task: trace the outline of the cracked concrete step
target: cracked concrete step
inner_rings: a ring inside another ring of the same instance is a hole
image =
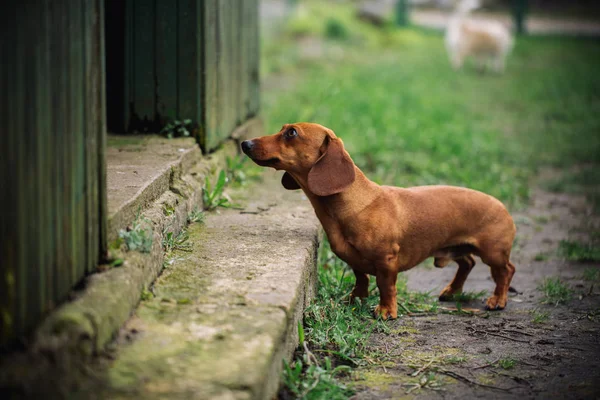
[[[297,324],[312,295],[316,277],[316,253],[318,245],[318,224],[309,203],[301,193],[283,190],[279,182],[280,176],[268,171],[263,181],[232,195],[236,201],[242,195],[246,195],[244,210],[223,210],[207,216],[204,224],[194,224],[189,227],[191,252],[177,251],[171,264],[154,283],[152,290],[154,297],[141,303],[118,337],[116,343],[115,358],[101,374],[102,382],[94,393],[97,398],[137,398],[270,399],[277,393],[283,357],[290,357],[297,343]]]

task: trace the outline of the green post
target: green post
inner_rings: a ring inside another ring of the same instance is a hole
[[[409,19],[407,0],[398,0],[396,4],[396,24],[399,26],[404,27],[408,25]]]
[[[514,21],[515,25],[515,30],[517,34],[521,35],[526,34],[526,27],[525,23],[526,17],[528,10],[528,0],[512,0]]]

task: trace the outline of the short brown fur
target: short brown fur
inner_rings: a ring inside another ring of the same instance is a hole
[[[407,188],[381,186],[369,180],[354,163],[344,148],[343,143],[330,129],[314,123],[285,124],[279,133],[243,142],[242,147],[245,153],[259,165],[286,171],[281,183],[288,189],[302,189],[310,201],[327,235],[334,253],[350,265],[356,276],[356,284],[351,296],[364,299],[368,294],[368,275],[374,275],[380,292],[380,302],[374,313],[384,319],[397,317],[396,286],[397,274],[413,267],[429,257],[435,257],[434,265],[441,268],[454,260],[459,266],[453,281],[440,293],[440,300],[445,300],[462,291],[463,285],[475,262],[473,255],[477,255],[489,266],[496,286],[493,295],[487,299],[486,308],[492,310],[506,308],[507,294],[515,269],[509,258],[516,231],[512,218],[502,203],[489,195],[470,189],[448,186],[426,186]]]

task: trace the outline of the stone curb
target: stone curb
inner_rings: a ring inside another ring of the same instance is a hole
[[[207,214],[204,223],[189,225],[188,230],[190,248],[173,252],[168,266],[153,284],[148,295],[120,331],[107,369],[101,374],[104,378],[94,391],[99,399],[185,399],[270,399],[276,396],[281,379],[282,360],[290,359],[298,343],[298,326],[305,310],[313,296],[317,279],[316,264],[319,236],[318,222],[308,201],[300,191],[286,191],[280,186],[281,173],[264,172],[262,181],[229,192],[235,201],[244,204],[243,209],[225,209]]]
[[[112,254],[112,258],[125,258],[124,265],[104,272],[90,275],[85,282],[84,289],[74,294],[73,298],[53,311],[36,330],[31,348],[35,351],[54,353],[67,350],[86,355],[94,354],[105,346],[129,317],[139,302],[141,291],[155,280],[163,267],[164,257],[162,242],[165,230],[171,231],[176,235],[186,226],[188,214],[196,208],[202,209],[202,190],[206,177],[213,175],[217,171],[226,167],[226,159],[239,154],[238,141],[230,140],[222,145],[218,151],[201,158],[199,148],[186,151],[176,163],[171,163],[133,199],[128,202],[121,212],[111,218],[113,235],[128,224],[137,210],[151,201],[148,193],[153,193],[155,198],[141,215],[151,221],[153,233],[153,245],[150,253],[129,252]],[[262,132],[262,121],[254,118],[237,129],[231,137],[242,137],[242,133],[251,134]],[[164,211],[165,204],[173,209],[173,213],[166,217]],[[162,194],[156,196],[157,190],[162,190]]]

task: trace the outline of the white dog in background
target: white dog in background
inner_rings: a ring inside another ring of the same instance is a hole
[[[472,57],[484,68],[488,60],[495,72],[504,72],[505,60],[513,45],[513,39],[509,30],[501,22],[490,20],[476,20],[469,17],[470,12],[480,7],[480,0],[461,0],[450,19],[446,33],[445,42],[452,66],[456,69],[460,69],[467,57]]]

